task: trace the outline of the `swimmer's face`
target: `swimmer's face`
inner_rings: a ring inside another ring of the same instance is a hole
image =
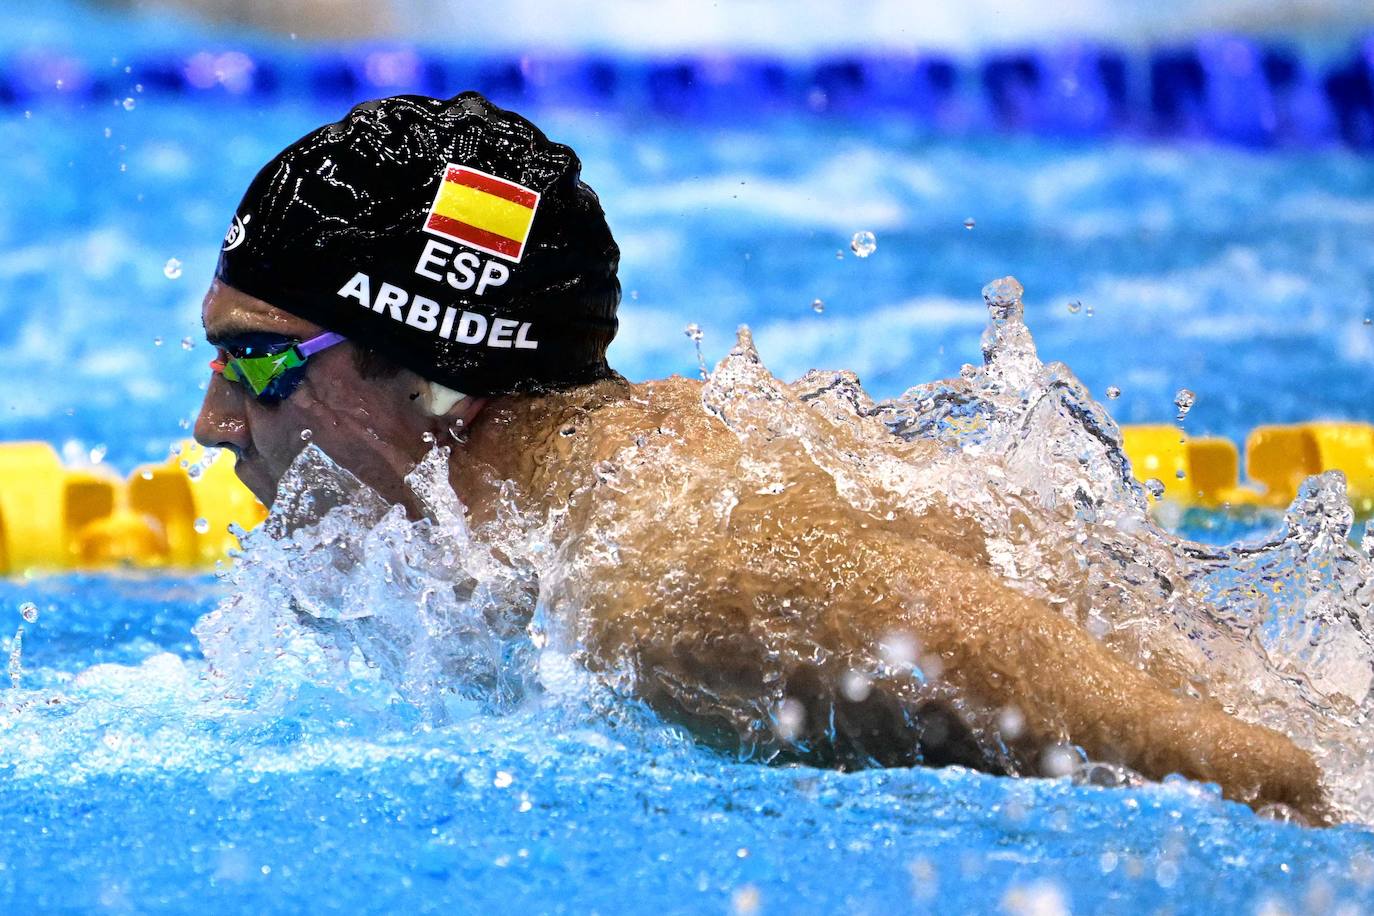
[[[195,439],[204,446],[229,448],[237,455],[236,474],[263,503],[271,507],[279,483],[295,456],[310,442],[322,449],[329,457],[394,503],[410,502],[402,478],[432,448],[424,434],[439,435],[443,426],[423,408],[426,382],[406,369],[389,378],[364,378],[358,373],[351,341],[310,356],[303,381],[287,399],[275,405],[262,405],[245,387],[213,372],[195,427]],[[234,347],[247,336],[269,334],[302,341],[324,332],[322,328],[217,281],[211,287],[203,303],[203,322],[208,342],[215,347]]]

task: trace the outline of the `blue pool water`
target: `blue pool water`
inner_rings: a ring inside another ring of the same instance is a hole
[[[225,596],[216,579],[110,575],[0,582],[0,631],[11,648],[22,602],[36,604],[38,621],[24,624],[18,686],[0,694],[0,896],[13,912],[68,909],[301,911],[914,912],[1138,912],[1364,911],[1374,907],[1374,834],[1357,824],[1319,832],[1268,821],[1189,783],[1116,790],[943,771],[839,773],[738,763],[700,748],[627,703],[560,693],[507,712],[474,711],[435,728],[363,672],[336,690],[297,675],[290,657],[246,699],[217,694],[191,626]],[[1374,160],[1340,149],[1262,154],[1221,147],[1078,143],[990,136],[943,140],[892,117],[853,119],[781,115],[752,124],[698,125],[648,115],[531,111],[550,134],[578,149],[623,249],[624,310],[612,361],[633,379],[697,370],[685,324],[699,323],[708,362],[725,355],[739,323],[749,323],[770,368],[788,378],[816,366],[855,368],[872,394],[887,397],[976,361],[986,315],[977,292],[988,279],[1013,273],[1027,286],[1027,318],[1044,357],[1066,361],[1095,394],[1120,386],[1109,408],[1120,422],[1169,421],[1179,387],[1198,393],[1188,430],[1241,437],[1253,424],[1330,416],[1374,421],[1368,381],[1374,360]],[[123,469],[164,456],[196,409],[209,352],[199,337],[198,307],[229,213],[253,171],[282,145],[343,109],[313,102],[191,104],[130,94],[135,103],[0,108],[0,393],[0,439],[39,437]],[[1192,535],[1247,534],[1273,522],[1191,518]],[[877,252],[860,260],[847,243],[861,229],[877,234]]]
[[[24,636],[24,688],[9,691],[0,708],[0,833],[5,839],[0,895],[16,909],[328,911],[754,912],[849,912],[990,910],[1100,912],[1252,912],[1270,904],[1315,913],[1374,905],[1374,836],[1359,826],[1320,831],[1270,822],[1187,783],[1128,790],[1075,787],[1064,781],[1008,780],[956,771],[899,770],[850,773],[765,767],[722,759],[622,708],[612,724],[590,707],[533,707],[501,716],[478,715],[439,729],[417,729],[413,713],[358,685],[351,695],[304,688],[257,708],[210,702],[189,628],[219,597],[206,579],[72,577],[0,587],[3,607],[34,600],[41,615]]]

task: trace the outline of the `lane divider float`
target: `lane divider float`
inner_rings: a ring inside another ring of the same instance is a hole
[[[1348,498],[1358,515],[1374,514],[1374,425],[1356,422],[1322,421],[1288,425],[1263,425],[1251,430],[1245,444],[1245,484],[1240,483],[1238,449],[1231,440],[1221,437],[1191,437],[1173,425],[1122,426],[1123,443],[1135,477],[1143,482],[1153,478],[1163,484],[1163,498],[1183,505],[1214,509],[1255,506],[1283,509],[1292,502],[1304,478],[1329,470],[1340,470],[1346,477]]]
[[[1146,49],[1075,40],[1050,46],[995,50],[972,58],[932,50],[829,54],[801,58],[760,52],[646,55],[570,54],[556,51],[456,53],[386,42],[313,46],[305,52],[258,40],[235,48],[212,45],[138,49],[128,60],[36,47],[0,53],[0,113],[57,104],[135,107],[164,99],[239,100],[257,105],[281,99],[343,105],[403,92],[443,96],[474,88],[506,107],[544,106],[728,122],[787,112],[848,116],[890,111],[948,136],[983,130],[1075,138],[1135,136],[1214,140],[1255,148],[1344,146],[1365,153],[1374,152],[1374,33],[1317,53],[1293,41],[1257,40],[1233,33],[1214,33]]]
[[[140,466],[125,479],[106,466],[64,467],[52,445],[44,442],[0,443],[0,575],[27,575],[35,573],[127,567],[144,568],[204,569],[225,558],[238,542],[228,529],[231,522],[249,530],[267,516],[265,508],[234,475],[232,457],[222,452],[212,458],[197,443],[187,441],[165,463]]]

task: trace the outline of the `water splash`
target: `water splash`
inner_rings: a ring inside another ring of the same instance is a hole
[[[1209,548],[1173,537],[1150,521],[1141,486],[1132,479],[1116,425],[1063,364],[1041,364],[1023,320],[1020,285],[1008,277],[983,290],[991,320],[983,338],[984,366],[955,380],[919,386],[868,411],[903,441],[939,443],[943,450],[924,474],[908,474],[899,500],[915,507],[936,498],[940,490],[978,521],[992,563],[1012,585],[1059,608],[1140,666],[1169,677],[1245,718],[1285,732],[1316,755],[1327,771],[1332,793],[1349,816],[1369,811],[1374,797],[1364,725],[1371,710],[1370,608],[1374,598],[1374,565],[1348,541],[1353,520],[1338,471],[1309,480],[1286,516],[1284,531],[1268,544],[1227,548]]]
[[[1177,412],[1176,418],[1180,423],[1184,421],[1196,402],[1196,396],[1194,392],[1186,388],[1182,388],[1175,395],[1174,402]]]
[[[8,671],[11,681],[11,687],[16,689],[20,687],[23,675],[22,658],[22,648],[24,628],[21,624],[17,629],[11,641],[8,659]]]
[[[539,694],[588,699],[604,685],[632,694],[639,676],[632,666],[604,665],[593,679],[584,666],[590,634],[585,601],[645,557],[629,556],[623,535],[634,526],[660,525],[664,537],[707,542],[750,507],[795,487],[831,486],[847,505],[876,519],[927,518],[930,538],[969,544],[1013,587],[1058,609],[1127,660],[1180,691],[1212,700],[1243,719],[1279,729],[1313,753],[1323,767],[1332,798],[1346,817],[1359,817],[1374,806],[1374,742],[1366,736],[1372,685],[1369,615],[1374,593],[1371,559],[1348,543],[1352,520],[1339,473],[1310,479],[1285,517],[1285,530],[1269,543],[1217,548],[1180,540],[1151,521],[1145,488],[1133,479],[1116,424],[1064,364],[1041,362],[1024,319],[1021,284],[1004,277],[983,289],[990,320],[982,338],[983,363],[952,379],[916,386],[894,400],[872,402],[852,373],[814,371],[788,386],[768,372],[747,328],[700,389],[701,423],[723,423],[741,442],[735,461],[698,469],[685,460],[680,437],[638,438],[610,460],[599,459],[564,507],[545,519],[523,511],[520,493],[503,491],[497,519],[474,527],[447,483],[447,449],[435,448],[407,479],[423,511],[418,520],[382,500],[310,445],[287,476],[269,522],[247,537],[247,555],[230,577],[238,595],[195,628],[222,692],[263,702],[300,683],[355,685],[368,672],[437,723],[477,711],[509,710]],[[748,700],[701,692],[678,698],[735,723],[744,754],[772,755],[780,738],[799,729],[798,711],[779,688]],[[779,601],[769,664],[813,655],[818,648],[787,599]],[[872,657],[851,659],[837,690],[861,696],[899,665],[876,650]],[[1088,782],[1130,777],[1079,768]],[[686,508],[664,515],[662,493]],[[907,668],[934,664],[913,650]]]
[[[319,684],[346,683],[352,665],[360,660],[437,723],[466,711],[508,709],[524,696],[533,667],[525,657],[532,648],[525,630],[532,615],[535,591],[527,558],[539,551],[509,514],[484,531],[473,531],[447,480],[447,448],[436,448],[406,481],[422,502],[426,518],[413,522],[402,507],[391,506],[312,446],[306,448],[282,483],[272,516],[246,538],[246,555],[230,576],[237,596],[195,627],[212,669],[231,692],[248,693],[263,679],[276,683],[263,652],[243,654],[244,645],[268,646],[294,659],[305,678]]]
[[[697,359],[699,375],[702,380],[706,379],[709,373],[702,350],[702,341],[705,333],[697,323],[689,323],[684,329],[684,334],[693,342]]]

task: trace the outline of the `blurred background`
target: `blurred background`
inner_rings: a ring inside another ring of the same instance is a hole
[[[992,45],[1069,38],[1105,40],[1126,47],[1141,47],[1163,40],[1187,39],[1207,31],[1234,31],[1256,36],[1323,39],[1368,27],[1374,19],[1368,4],[1354,0],[1292,0],[1282,3],[1248,0],[1125,2],[1106,0],[1066,0],[1049,6],[992,2],[945,3],[878,0],[861,4],[783,3],[772,0],[741,0],[726,4],[684,0],[551,3],[525,0],[494,4],[438,0],[107,0],[100,5],[127,14],[185,11],[215,23],[295,34],[306,39],[410,39],[481,50],[550,47],[641,52],[713,48],[772,50],[791,54],[826,49],[912,48],[982,50]]]
[[[1346,0],[1116,3],[1074,0],[1049,7],[995,3],[585,3],[302,0],[62,0],[4,5],[0,20],[0,439],[37,438],[57,443],[68,460],[132,465],[162,457],[194,419],[211,354],[200,337],[199,305],[235,202],[258,168],[285,144],[366,99],[407,91],[443,95],[475,87],[578,150],[622,248],[623,324],[611,361],[632,378],[699,371],[687,325],[699,325],[708,364],[727,352],[739,324],[751,325],[766,364],[786,379],[814,367],[855,369],[872,395],[885,398],[979,360],[983,283],[1013,273],[1027,288],[1027,317],[1044,358],[1064,360],[1122,422],[1173,422],[1180,387],[1197,393],[1187,429],[1242,439],[1253,425],[1324,417],[1374,420],[1369,384],[1374,346],[1374,6]]]
[[[369,98],[478,89],[578,150],[622,249],[623,319],[611,362],[633,379],[697,371],[722,357],[747,322],[768,367],[788,380],[814,367],[855,369],[872,396],[886,398],[980,360],[984,283],[1011,273],[1026,286],[1026,317],[1044,359],[1064,361],[1122,423],[1165,423],[1241,441],[1257,424],[1374,417],[1374,4],[1368,0],[957,2],[457,2],[453,0],[3,0],[0,4],[0,444],[28,438],[56,445],[0,447],[0,651],[12,684],[0,701],[0,894],[12,912],[81,911],[676,912],[1366,912],[1374,885],[1374,843],[1360,825],[1320,831],[1270,821],[1186,781],[1116,791],[1129,776],[1093,766],[1070,780],[999,780],[955,769],[840,772],[750,765],[705,749],[619,703],[605,705],[558,640],[481,640],[502,677],[463,670],[448,725],[435,725],[362,663],[328,674],[315,642],[293,637],[293,594],[330,601],[315,558],[266,545],[227,582],[173,571],[209,568],[234,541],[225,526],[257,518],[227,464],[182,448],[209,374],[199,307],[237,200],[257,170],[286,144]],[[1341,543],[1338,507],[1312,502],[1289,541],[1266,552],[1237,547],[1235,587],[1264,585],[1223,618],[1242,621],[1273,600],[1262,630],[1303,649],[1274,657],[1292,679],[1362,678],[1356,628],[1369,587]],[[409,558],[433,556],[381,525],[342,586],[400,620],[434,594]],[[1190,537],[1231,540],[1278,528],[1277,507],[1264,515],[1161,519]],[[1363,473],[1364,512],[1374,506],[1374,429],[1334,450]],[[481,696],[505,691],[507,669],[544,687],[517,708]],[[1293,437],[1270,449],[1287,484],[1302,448]],[[534,627],[561,633],[574,609],[540,607]],[[1136,463],[1182,491],[1205,476]],[[1183,452],[1172,425],[1154,434],[1161,453]],[[1203,568],[1189,545],[1176,568]]]

